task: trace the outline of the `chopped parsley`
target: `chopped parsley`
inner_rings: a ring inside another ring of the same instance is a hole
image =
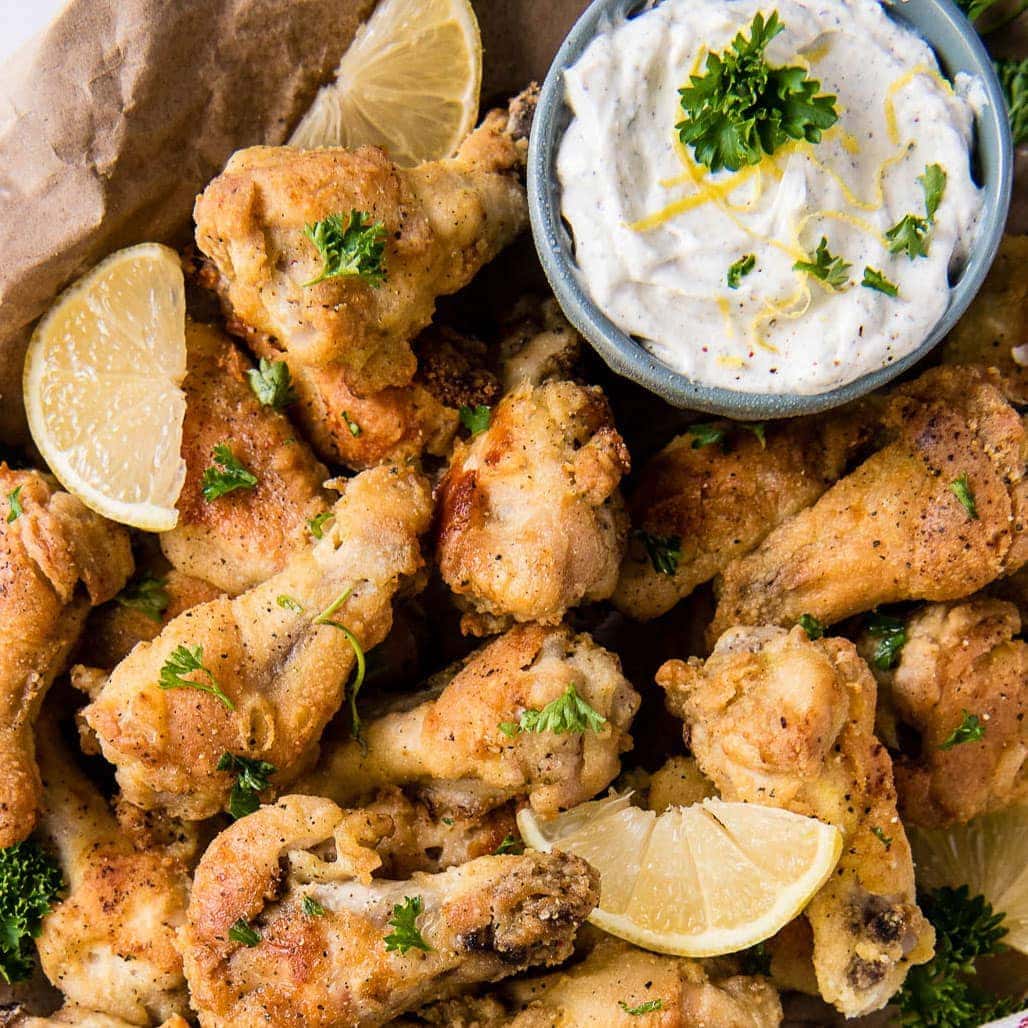
[[[978,716],[964,709],[962,713],[962,721],[944,741],[937,746],[939,750],[947,751],[959,745],[969,742],[979,741],[984,737],[986,729],[984,724]]]
[[[251,388],[262,406],[269,406],[276,410],[281,410],[295,402],[297,398],[292,386],[289,369],[285,361],[271,361],[261,357],[258,368],[247,370],[246,374]]]
[[[170,603],[170,597],[166,587],[166,578],[156,576],[149,572],[145,572],[129,583],[125,587],[115,598],[117,603],[126,608],[137,610],[155,622],[160,623]]]
[[[12,523],[20,517],[23,513],[23,508],[20,499],[20,494],[23,486],[19,485],[10,492],[7,497],[9,508],[8,514],[6,520],[8,524]]]
[[[950,488],[965,510],[971,520],[978,520],[979,516],[977,510],[975,497],[965,472],[950,484]]]
[[[235,773],[236,777],[229,799],[228,813],[237,820],[257,810],[261,804],[259,794],[269,788],[269,777],[276,773],[277,768],[273,764],[225,752],[219,760],[216,770]]]
[[[325,908],[315,899],[309,895],[305,895],[302,900],[302,909],[304,914],[309,917],[321,917],[325,915]]]
[[[261,935],[259,931],[248,924],[244,918],[238,918],[229,929],[228,934],[229,939],[240,943],[249,948],[255,947],[261,940]]]
[[[825,626],[820,620],[813,616],[805,613],[798,620],[799,625],[807,635],[810,640],[817,640],[822,638],[825,633]]]
[[[182,688],[192,689],[210,694],[229,710],[234,710],[235,706],[231,699],[225,694],[211,671],[203,665],[203,647],[199,645],[191,647],[180,643],[171,653],[161,668],[158,686],[163,690]],[[184,677],[194,672],[199,672],[207,677],[207,682],[198,682]]]
[[[944,192],[947,180],[947,175],[944,169],[938,164],[926,165],[924,173],[917,178],[924,194],[927,220],[930,224],[934,222],[934,217]]]
[[[1008,116],[1015,147],[1028,142],[1028,57],[1020,59],[1012,58],[995,59],[994,63],[1006,100]],[[1028,0],[1022,0],[1022,8],[1028,8]]]
[[[740,287],[741,279],[749,274],[754,268],[756,264],[756,258],[754,254],[748,254],[733,262],[730,266],[727,273],[727,283],[729,288],[736,289]]]
[[[508,854],[517,855],[524,852],[524,844],[520,838],[514,835],[507,834],[494,852],[494,855],[499,855]]]
[[[317,249],[324,263],[321,272],[303,286],[311,286],[330,278],[343,277],[358,277],[372,286],[379,286],[385,279],[383,261],[386,232],[382,222],[372,222],[369,214],[352,208],[349,215],[333,214],[315,223],[305,225],[304,233]]]
[[[236,458],[227,444],[222,443],[215,446],[212,454],[214,465],[206,468],[201,479],[202,493],[205,500],[210,502],[238,489],[253,489],[257,484],[258,478]]]
[[[313,537],[320,540],[323,536],[323,529],[325,524],[335,516],[331,511],[325,511],[311,518],[307,522],[307,526],[308,530]]]
[[[929,232],[928,220],[911,214],[907,214],[885,234],[889,244],[889,251],[893,253],[905,253],[912,260],[919,257],[927,257],[926,243]]]
[[[314,619],[313,623],[327,625],[336,629],[342,633],[353,651],[356,663],[356,674],[348,689],[353,735],[364,746],[362,723],[357,710],[357,697],[366,676],[366,657],[362,645],[352,631],[345,625],[333,619],[336,613],[349,597],[352,592],[352,587],[345,590],[323,611]]]
[[[851,265],[840,257],[832,255],[829,250],[826,237],[822,237],[815,251],[811,254],[808,261],[796,261],[793,266],[793,270],[804,272],[823,282],[830,288],[834,290],[847,285],[849,280],[848,275]]]
[[[895,665],[907,640],[905,622],[900,619],[876,613],[869,614],[866,627],[868,634],[879,640],[873,653],[872,661],[879,670],[888,670]]]
[[[634,534],[642,543],[653,569],[658,573],[672,576],[676,574],[679,561],[681,557],[681,539],[679,535],[660,536],[651,534],[638,529]]]
[[[423,899],[419,896],[415,897],[405,897],[403,903],[394,905],[392,916],[387,923],[394,931],[384,937],[386,951],[397,951],[402,955],[413,948],[428,952],[433,948],[426,942],[417,927],[416,921],[423,911]]]
[[[893,841],[892,837],[887,836],[883,830],[883,829],[878,826],[872,826],[872,832],[879,840],[883,845],[887,851],[890,850]]]
[[[523,711],[518,722],[504,722],[499,725],[501,732],[511,738],[520,733],[538,733],[551,732],[558,735],[569,734],[582,734],[586,731],[600,732],[608,720],[601,715],[581,697],[572,682],[562,695],[539,710],[529,708]]]
[[[491,422],[491,410],[488,406],[480,405],[473,407],[462,405],[459,409],[460,420],[464,427],[474,436],[488,429]]]
[[[898,286],[887,278],[882,272],[870,266],[866,266],[863,271],[862,287],[869,288],[894,298],[898,296],[899,292]]]
[[[362,432],[361,426],[349,416],[348,412],[345,410],[341,412],[343,420],[352,437],[357,438],[361,436]]]
[[[281,594],[276,597],[276,602],[279,607],[286,609],[298,614],[304,612],[304,607],[296,600],[292,597],[286,594]]]
[[[639,1016],[654,1012],[659,1011],[663,1008],[663,1000],[658,998],[654,1000],[648,1001],[630,1008],[624,1000],[619,1000],[618,1005],[623,1011],[631,1016]]]
[[[65,887],[60,867],[55,859],[31,838],[0,849],[0,977],[9,984],[27,979],[32,975],[34,963],[34,947],[31,941],[40,934],[42,921]]]
[[[690,75],[690,84],[678,91],[684,118],[676,126],[681,142],[692,147],[695,160],[715,172],[724,167],[732,171],[760,162],[764,154],[772,154],[789,139],[818,143],[822,133],[837,121],[834,95],[817,96],[821,82],[808,78],[805,70],[799,67],[770,68],[764,58],[768,43],[784,28],[775,10],[766,21],[761,13],[754,15],[748,40],[740,31],[727,51],[707,55],[704,75]]]

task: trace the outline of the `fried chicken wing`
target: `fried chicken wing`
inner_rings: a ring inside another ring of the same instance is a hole
[[[1028,404],[1028,275],[1024,272],[1028,265],[1028,235],[1004,235],[995,261],[981,288],[967,310],[947,337],[941,348],[942,360],[947,363],[988,365],[998,369],[1010,399],[1018,404]]]
[[[40,830],[58,857],[68,889],[63,898],[44,919],[37,947],[44,972],[72,1004],[134,1024],[148,1026],[189,1010],[181,958],[176,947],[175,933],[185,919],[188,885],[185,868],[165,850],[136,850],[93,784],[86,779],[63,748],[54,724],[43,724],[39,737],[39,760],[46,788]]]
[[[546,814],[592,798],[614,779],[620,770],[620,754],[631,747],[630,724],[639,704],[639,696],[622,674],[618,658],[595,644],[587,634],[575,635],[568,627],[518,626],[476,651],[444,686],[438,685],[425,698],[413,697],[399,710],[377,718],[365,725],[365,748],[351,741],[327,750],[319,767],[297,785],[297,791],[329,797],[344,806],[361,801],[369,791],[384,785],[411,785],[430,797],[433,807],[472,816],[506,803],[510,799],[527,796],[535,809]],[[561,698],[570,685],[605,721],[598,730],[555,732],[505,732],[500,725],[517,722],[526,709],[540,710]]]
[[[662,666],[656,680],[666,690],[669,710],[686,721],[685,736],[703,772],[713,780],[724,800],[758,802],[831,822],[843,832],[843,853],[837,869],[805,909],[814,936],[814,964],[821,996],[851,1017],[882,1008],[900,987],[910,966],[931,958],[934,932],[916,905],[912,854],[897,812],[891,765],[886,749],[874,736],[876,683],[852,644],[841,639],[810,640],[802,629],[738,627],[723,635],[709,660],[671,661]]]
[[[30,1016],[13,1022],[19,1028],[64,1028],[64,1026],[75,1026],[75,1028],[133,1028],[134,1023],[73,1004],[66,1004],[49,1016]],[[160,1028],[189,1028],[189,1022],[179,1015],[175,1015],[161,1023]]]
[[[873,417],[870,405],[858,404],[831,415],[794,419],[765,427],[760,435],[732,422],[717,422],[717,429],[725,434],[724,445],[700,445],[696,433],[684,432],[653,457],[643,469],[629,503],[636,535],[627,552],[613,601],[620,611],[638,620],[648,620],[663,614],[700,585],[718,575],[730,562],[751,552],[779,524],[816,501],[843,473],[872,433]],[[669,541],[679,554],[670,566],[649,554],[654,542]]]
[[[533,965],[554,965],[570,955],[575,932],[598,900],[598,876],[582,859],[562,853],[483,857],[436,875],[416,874],[403,882],[371,878],[379,858],[369,847],[390,825],[373,823],[361,810],[347,813],[326,799],[291,795],[235,823],[214,840],[197,869],[182,943],[191,995],[204,1028],[275,1026],[381,1025],[407,1010],[475,983],[497,981]],[[386,937],[397,938],[395,907],[418,911],[411,927],[421,945],[407,950],[387,946]],[[241,923],[257,933],[256,944],[244,945],[229,935],[232,925]]]
[[[340,706],[356,658],[348,631],[365,651],[380,643],[391,626],[393,596],[423,565],[417,536],[428,527],[430,501],[426,480],[414,470],[383,466],[349,479],[320,540],[295,555],[282,572],[234,599],[221,598],[191,609],[169,623],[153,642],[140,644],[112,672],[84,712],[85,721],[98,737],[104,756],[116,766],[119,784],[128,800],[147,809],[157,807],[187,819],[200,819],[218,812],[228,796],[233,776],[215,769],[224,753],[267,761],[277,768],[276,784],[287,783],[314,761],[321,732]],[[204,668],[171,680],[172,688],[159,688],[163,667],[183,647],[190,648]],[[225,696],[222,701],[210,691],[216,687]]]
[[[896,666],[890,670],[875,669],[884,699],[901,723],[917,734],[918,752],[895,757],[895,778],[903,819],[924,827],[936,827],[1028,801],[1028,644],[1018,638],[1022,621],[1015,606],[996,599],[978,598],[962,603],[930,604],[906,620],[906,638]],[[982,738],[947,744],[968,713],[980,721]],[[865,636],[860,649],[870,659],[879,640]]]
[[[307,544],[306,522],[332,505],[330,495],[321,487],[329,472],[318,462],[282,413],[260,403],[246,377],[251,365],[229,339],[211,326],[193,323],[187,326],[188,373],[184,384],[187,406],[183,430],[182,454],[187,466],[186,480],[177,503],[178,526],[160,536],[165,557],[178,569],[234,596],[280,572],[294,553]],[[234,458],[257,478],[254,488],[240,488],[212,500],[204,499],[204,473],[215,467],[214,447],[227,444]]]
[[[896,438],[825,493],[818,502],[781,524],[753,553],[729,564],[724,573],[710,641],[735,624],[794,624],[805,612],[828,624],[885,603],[916,599],[940,601],[961,598],[1018,569],[1028,560],[1028,480],[1025,476],[1028,436],[1024,422],[1003,396],[995,372],[954,366],[934,369],[895,392],[885,422]]]
[[[409,170],[396,167],[378,148],[298,150],[285,147],[255,147],[237,152],[196,201],[197,246],[211,259],[220,276],[219,288],[237,318],[277,341],[294,368],[338,366],[349,389],[360,397],[410,382],[417,366],[409,341],[430,322],[438,296],[458,291],[528,224],[525,196],[517,172],[524,153],[508,130],[507,114],[494,110],[467,140],[454,158],[422,164]],[[305,227],[333,215],[348,216],[355,209],[385,227],[384,281],[374,285],[357,275],[338,275],[313,283],[323,268],[317,249],[304,232]]]
[[[502,392],[508,393],[523,385],[537,386],[548,380],[565,380],[574,378],[582,346],[582,339],[563,314],[556,300],[552,298],[541,302],[527,296],[516,305],[513,316],[499,345]]]
[[[489,427],[456,446],[451,463],[438,489],[437,558],[443,578],[469,612],[461,627],[472,634],[491,634],[513,621],[558,624],[571,606],[607,598],[613,592],[627,535],[627,519],[617,484],[629,468],[629,454],[613,423],[608,404],[600,389],[563,381],[516,388],[493,410]]]
[[[0,846],[7,847],[26,837],[35,826],[41,786],[34,754],[34,725],[44,696],[56,675],[62,671],[83,627],[90,606],[108,600],[120,590],[134,568],[127,531],[87,509],[78,499],[60,490],[53,479],[35,471],[13,471],[0,462],[0,496],[6,497],[5,516],[0,518]]]

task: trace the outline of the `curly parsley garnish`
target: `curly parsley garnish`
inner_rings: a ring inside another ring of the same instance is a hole
[[[1015,147],[1028,142],[1028,57],[1019,60],[1015,58],[995,59],[994,63],[1006,100],[1009,121]],[[1028,0],[1023,0],[1022,9],[1028,9]]]
[[[7,495],[9,509],[6,520],[8,524],[12,523],[20,517],[23,513],[23,508],[20,499],[20,494],[23,487],[20,484]]]
[[[660,536],[651,534],[638,529],[633,535],[642,543],[652,567],[657,573],[672,576],[677,572],[678,563],[681,557],[681,537],[677,535]]]
[[[975,497],[965,472],[950,484],[950,488],[965,510],[971,520],[978,520],[979,516],[976,505]]]
[[[965,709],[962,712],[962,721],[944,741],[937,746],[939,750],[947,751],[959,745],[969,742],[979,741],[984,737],[986,729],[981,719]]]
[[[320,540],[323,536],[324,525],[335,516],[331,511],[325,511],[311,518],[307,522],[307,529],[314,538]]]
[[[796,261],[793,266],[793,270],[801,271],[814,277],[823,282],[833,290],[841,288],[848,284],[848,275],[851,265],[838,256],[834,256],[829,252],[826,237],[822,237],[815,251],[810,255],[810,261]]]
[[[820,620],[810,614],[804,613],[798,620],[798,624],[812,641],[820,639],[825,635],[825,626]]]
[[[657,999],[649,1001],[630,1008],[624,1000],[619,1000],[618,1005],[624,1012],[631,1016],[639,1016],[653,1012],[660,1011],[663,1007],[663,999]]]
[[[248,369],[246,373],[251,388],[262,406],[269,406],[276,410],[281,410],[295,402],[297,398],[292,386],[289,369],[285,361],[271,361],[260,357],[258,368]]]
[[[213,696],[229,710],[234,710],[235,706],[231,699],[225,694],[211,671],[203,665],[203,647],[199,645],[192,647],[180,644],[171,653],[161,668],[158,686],[163,690],[186,688],[208,693]],[[199,672],[207,677],[207,682],[200,682],[184,677],[194,672]]]
[[[56,859],[31,838],[0,849],[0,977],[9,984],[27,979],[32,976],[35,954],[32,940],[39,936],[43,919],[65,887],[61,871]]]
[[[228,934],[229,939],[240,943],[249,948],[255,947],[261,940],[261,935],[259,931],[248,924],[244,918],[238,918],[229,929]]]
[[[754,254],[747,254],[734,262],[730,265],[727,274],[727,285],[733,289],[738,289],[741,283],[741,279],[749,274],[754,268],[756,264],[756,258]]]
[[[309,895],[305,895],[302,900],[302,909],[304,914],[309,917],[321,917],[325,915],[325,908],[315,899]]]
[[[464,427],[474,436],[488,429],[491,422],[491,410],[488,406],[480,405],[473,407],[464,405],[459,408],[460,420]]]
[[[170,603],[170,597],[166,587],[166,578],[156,576],[149,572],[145,572],[128,584],[115,598],[117,603],[126,608],[138,610],[153,621],[160,623]]]
[[[887,278],[882,272],[870,266],[866,266],[863,271],[863,277],[860,285],[882,293],[894,298],[898,296],[899,292],[898,286]]]
[[[210,502],[238,489],[254,489],[259,479],[235,457],[227,444],[222,443],[215,446],[212,453],[214,465],[205,469],[201,481],[203,498]]]
[[[270,776],[276,773],[277,768],[270,763],[225,752],[219,760],[216,770],[234,773],[237,778],[232,788],[227,809],[229,814],[237,820],[257,810],[260,805],[260,793],[268,789]]]
[[[582,734],[586,731],[600,732],[608,721],[581,697],[572,682],[566,689],[563,694],[540,710],[530,708],[523,711],[518,722],[502,722],[499,727],[502,733],[511,738],[520,733]]]
[[[872,661],[879,670],[888,670],[894,666],[907,639],[905,622],[900,619],[872,612],[868,617],[866,628],[869,635],[879,640],[873,654]]]
[[[838,120],[834,95],[817,96],[821,82],[808,78],[805,70],[799,67],[770,68],[763,55],[769,42],[783,29],[776,10],[766,21],[761,13],[754,15],[748,40],[741,31],[734,39],[729,50],[707,56],[704,75],[690,75],[690,84],[678,91],[685,118],[675,126],[682,142],[692,147],[696,161],[715,171],[725,168],[735,172],[745,165],[757,164],[765,153],[771,154],[789,139],[818,143],[822,133]]]
[[[330,215],[320,221],[305,225],[304,232],[318,250],[323,262],[320,274],[303,285],[310,286],[330,278],[356,276],[373,286],[379,286],[385,278],[383,263],[385,232],[383,222],[372,222],[369,214],[352,208],[348,217],[340,213]]]
[[[345,590],[323,611],[312,622],[316,625],[327,625],[336,629],[342,633],[353,651],[356,663],[356,674],[348,690],[352,724],[353,735],[363,746],[362,723],[357,710],[357,697],[366,676],[366,657],[362,645],[352,631],[345,625],[338,621],[334,620],[334,616],[346,601],[352,592],[352,587]]]
[[[395,930],[383,938],[387,951],[397,951],[402,955],[413,948],[428,952],[433,948],[426,942],[417,927],[416,921],[423,911],[423,899],[419,896],[415,897],[405,897],[403,903],[394,905],[392,915],[387,924]]]

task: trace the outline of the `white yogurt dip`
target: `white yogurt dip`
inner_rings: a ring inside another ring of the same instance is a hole
[[[955,89],[941,77],[935,57],[924,41],[888,17],[876,0],[666,0],[658,6],[597,36],[565,76],[566,98],[575,115],[560,145],[557,168],[562,190],[562,213],[573,230],[577,265],[586,289],[608,317],[670,367],[703,384],[761,393],[818,393],[844,384],[909,353],[922,342],[948,305],[948,274],[967,257],[981,212],[983,199],[970,173],[972,122],[981,84],[959,75]],[[684,119],[678,90],[704,71],[707,54],[725,52],[738,32],[748,37],[755,14],[776,12],[785,29],[766,48],[769,67],[801,66],[820,83],[818,94],[835,95],[838,119],[816,144],[790,141],[753,165],[710,173],[679,140],[675,125]],[[933,163],[945,170],[946,184],[928,233],[926,257],[891,252],[886,233],[907,215],[926,218],[925,194],[919,179]],[[830,254],[850,264],[845,284],[835,290],[793,265],[809,259],[824,237]],[[868,267],[899,288],[896,298],[861,284]],[[750,254],[753,268],[730,289],[728,267]]]

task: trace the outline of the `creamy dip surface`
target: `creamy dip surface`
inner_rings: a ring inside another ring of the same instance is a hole
[[[955,89],[941,77],[933,52],[918,36],[889,18],[876,0],[666,0],[659,5],[598,35],[565,76],[566,99],[575,115],[562,140],[557,161],[564,216],[573,230],[577,266],[587,291],[608,317],[670,367],[701,383],[752,392],[815,393],[837,387],[906,355],[921,343],[948,305],[948,274],[968,256],[983,201],[970,173],[972,121],[982,90],[978,81],[958,75]],[[739,31],[748,37],[754,14],[776,12],[785,29],[766,48],[768,66],[802,66],[836,102],[838,120],[816,144],[791,140],[753,165],[710,173],[679,140],[675,125],[683,119],[678,90],[704,71],[707,54],[724,52]],[[918,179],[932,163],[946,171],[946,185],[926,245],[926,258],[890,252],[885,233],[908,214],[925,217],[925,195]],[[831,254],[850,264],[847,282],[834,289],[792,266],[810,258],[823,237]],[[897,298],[861,285],[864,267],[874,268],[899,288]],[[730,265],[752,254],[753,268],[731,289],[726,279]]]

